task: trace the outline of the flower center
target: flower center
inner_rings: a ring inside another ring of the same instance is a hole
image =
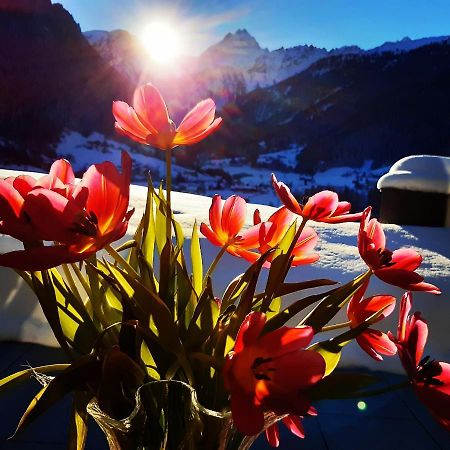
[[[92,211],[89,212],[83,211],[78,213],[75,218],[72,224],[71,230],[77,233],[92,237],[96,237],[98,230],[98,220],[96,214]]]
[[[393,252],[387,249],[383,249],[383,251],[380,247],[377,251],[377,253],[379,258],[379,262],[380,266],[389,267],[395,264],[396,263],[392,262],[392,258]]]
[[[258,380],[271,380],[270,373],[275,371],[276,369],[267,365],[272,362],[273,358],[268,358],[256,357],[251,367],[251,371],[253,372],[253,376]]]
[[[436,378],[442,373],[442,369],[439,363],[434,360],[430,360],[430,356],[427,356],[421,360],[417,368],[417,371],[414,377],[414,381],[418,382],[422,382],[427,385],[433,385],[438,386],[445,384],[440,380]]]

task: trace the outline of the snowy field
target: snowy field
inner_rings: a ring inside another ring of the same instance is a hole
[[[447,323],[450,316],[450,228],[401,227],[396,225],[385,225],[388,247],[393,250],[400,247],[411,247],[416,249],[424,256],[424,262],[419,271],[428,281],[442,288],[442,296],[421,293],[413,294],[415,310],[421,310],[431,329],[426,353],[437,359],[450,361],[450,334]],[[0,339],[11,339],[56,346],[55,341],[33,294],[11,270],[0,267]],[[321,259],[313,265],[300,267],[292,271],[288,281],[308,280],[314,278],[330,278],[343,283],[365,271],[365,266],[358,254],[356,247],[358,224],[349,224],[335,225],[314,225],[320,236],[319,247]],[[173,204],[177,220],[181,222],[187,239],[190,234],[193,222],[207,221],[208,211],[211,201],[208,197],[176,192],[173,195]],[[352,343],[343,351],[343,365],[348,367],[358,365],[381,370],[402,371],[397,358],[385,358],[385,362],[377,363],[360,350],[358,346]],[[216,272],[213,281],[215,293],[220,297],[228,281],[248,267],[247,263],[229,255],[225,255],[221,270]],[[127,240],[133,232],[142,213],[145,201],[146,189],[141,186],[132,186],[131,204],[136,210],[130,224]],[[389,286],[372,277],[368,295],[381,294],[393,294],[399,299],[403,293],[401,289]],[[218,249],[202,238],[202,247],[204,254],[204,266],[208,265],[217,253]],[[248,206],[248,224],[250,224],[253,211],[257,206],[261,211],[263,218],[267,218],[274,209],[268,206],[252,204]],[[0,248],[3,253],[19,246],[15,240],[6,236],[0,236]],[[380,324],[380,329],[395,331],[398,317],[392,316]],[[2,178],[10,174],[6,171],[0,172]],[[345,315],[337,318],[338,322],[346,320]],[[188,238],[185,247],[190,248]]]

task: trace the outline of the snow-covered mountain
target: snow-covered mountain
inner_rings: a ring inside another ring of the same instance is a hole
[[[450,36],[439,36],[437,37],[429,37],[417,39],[413,39],[406,37],[398,41],[386,42],[380,46],[374,48],[367,51],[369,53],[378,53],[391,52],[396,53],[407,52],[431,44],[448,42],[450,40]]]
[[[176,74],[159,73],[158,67],[152,64],[137,38],[125,31],[118,30],[109,32],[101,31],[91,31],[83,33],[87,40],[109,64],[136,84],[143,81],[151,81],[158,84],[163,92],[168,84],[173,97],[173,86],[176,80],[180,85],[180,78],[189,81],[189,86],[199,95],[206,93],[214,96],[220,105],[227,102],[258,87],[263,88],[273,85],[303,71],[322,58],[332,55],[351,54],[361,50],[357,47],[345,47],[330,51],[310,45],[301,45],[289,48],[282,48],[272,51],[261,48],[255,38],[244,29],[240,29],[233,33],[229,33],[219,42],[211,46],[198,57],[186,58],[178,62],[178,70]],[[188,83],[182,83],[185,87]]]
[[[170,92],[174,109],[186,103],[187,99],[207,95],[213,95],[220,106],[258,88],[267,88],[304,71],[317,61],[330,56],[366,54],[379,54],[387,52],[401,53],[410,51],[426,45],[449,41],[449,36],[424,38],[412,40],[406,37],[396,42],[388,42],[369,50],[363,50],[357,46],[346,46],[330,50],[309,45],[300,45],[288,48],[281,48],[272,51],[262,48],[254,37],[246,29],[239,29],[235,32],[227,34],[221,41],[211,46],[198,57],[183,58],[177,62],[178,70],[174,74],[161,73],[157,65],[153,64],[144,50],[138,38],[124,30],[106,31],[90,31],[84,33],[85,37],[103,58],[108,63],[118,71],[127,76],[132,83],[137,84],[148,81],[158,84],[163,92]],[[190,88],[189,95],[184,94],[186,86]],[[177,86],[182,85],[184,89],[177,93]]]

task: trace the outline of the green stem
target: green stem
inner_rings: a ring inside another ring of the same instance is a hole
[[[409,380],[392,385],[388,386],[384,388],[381,388],[369,391],[364,391],[356,392],[353,394],[345,397],[345,399],[356,398],[362,398],[369,397],[391,392],[411,386]]]
[[[209,267],[204,277],[203,284],[204,288],[206,286],[208,277],[210,277],[215,269],[218,263],[226,251],[229,245],[230,244],[226,244],[226,245],[222,247]]]
[[[322,327],[319,331],[319,332],[323,332],[330,331],[334,330],[348,327],[351,325],[351,321],[347,321],[347,322],[340,323],[326,326]]]
[[[171,219],[172,215],[171,198],[171,189],[172,191],[171,183],[172,185],[171,178],[171,148],[166,151],[166,194],[167,206],[166,229],[166,236],[168,241],[170,242],[172,237],[171,230]]]

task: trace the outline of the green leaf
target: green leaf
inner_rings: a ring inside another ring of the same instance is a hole
[[[32,401],[23,415],[14,434],[15,435],[36,418],[47,410],[68,393],[75,390],[86,388],[89,381],[97,379],[101,364],[94,355],[88,355],[79,358],[56,377],[47,385],[39,391]]]
[[[197,222],[195,221],[193,228],[191,242],[191,258],[193,274],[193,286],[195,291],[198,296],[200,295],[203,287],[203,268],[202,255],[201,251],[198,231]]]
[[[338,364],[341,357],[341,352],[343,347],[346,343],[342,344],[338,344],[332,340],[328,340],[330,341],[325,341],[316,343],[309,347],[308,346],[308,350],[313,350],[321,354],[324,359],[326,364],[325,377],[329,375],[334,371]]]
[[[71,350],[69,346],[61,324],[58,308],[58,304],[54,287],[50,279],[49,273],[46,270],[41,272],[33,272],[31,273],[33,289],[39,300],[43,312],[61,348],[71,355]]]
[[[302,320],[301,325],[309,325],[317,332],[330,321],[351,298],[362,285],[367,281],[371,274],[371,272],[369,271],[360,275],[348,283],[332,291],[332,293],[325,298]]]
[[[284,283],[274,292],[278,296],[282,296],[291,294],[298,291],[327,286],[333,285],[338,282],[332,280],[326,279],[316,279],[314,280],[305,281],[289,283]]]
[[[181,350],[182,346],[178,333],[178,329],[173,319],[171,312],[161,298],[149,290],[136,279],[120,269],[109,264],[107,264],[110,272],[116,281],[116,286],[133,309],[135,315],[141,324],[149,326],[153,320],[154,326],[153,331],[156,333],[162,345],[177,355]]]
[[[4,378],[0,380],[0,393],[2,393],[8,389],[13,387],[18,384],[33,378],[36,373],[48,374],[62,371],[69,367],[69,364],[53,364],[51,365],[39,366],[32,368],[26,369],[15,373]]]
[[[345,399],[354,398],[359,394],[361,394],[361,389],[363,389],[378,382],[378,378],[372,375],[364,373],[346,372],[341,372],[337,373],[333,373],[323,379],[314,385],[308,392],[312,400],[337,399]]]
[[[70,420],[68,442],[68,450],[83,450],[85,447],[87,437],[89,416],[86,409],[88,404],[92,397],[88,392],[82,391],[76,391],[74,397],[71,416]]]
[[[326,292],[309,296],[295,301],[280,312],[268,320],[264,328],[264,333],[276,330],[277,329],[284,325],[292,318],[299,313],[316,302],[331,294],[334,290]]]

